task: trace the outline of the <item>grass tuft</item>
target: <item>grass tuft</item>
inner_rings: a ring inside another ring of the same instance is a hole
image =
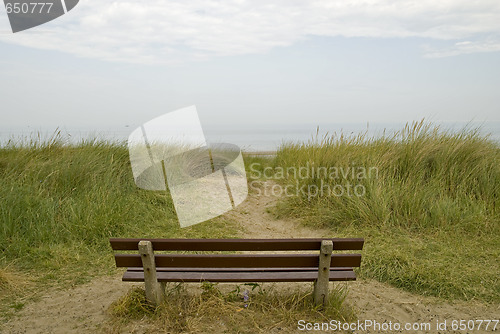
[[[127,294],[115,302],[110,306],[110,313],[117,317],[127,318],[132,319],[140,319],[145,316],[149,316],[153,315],[156,311],[155,307],[151,306],[146,299],[144,289],[136,287],[130,290]]]

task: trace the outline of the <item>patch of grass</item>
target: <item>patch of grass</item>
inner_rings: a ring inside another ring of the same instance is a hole
[[[156,308],[152,306],[147,302],[144,289],[136,287],[131,289],[126,295],[115,302],[111,305],[110,312],[117,317],[133,319],[140,319],[146,316],[150,316],[156,313]]]
[[[15,296],[21,294],[22,291],[30,286],[31,282],[30,278],[25,274],[16,271],[10,267],[6,267],[0,268],[0,295],[4,298]]]
[[[456,298],[466,300],[477,299],[490,302],[500,302],[500,282],[497,277],[500,270],[500,212],[499,208],[500,188],[500,146],[472,128],[454,134],[423,122],[407,126],[395,135],[378,138],[369,138],[363,135],[353,137],[339,136],[327,136],[305,143],[285,144],[270,165],[274,170],[275,181],[281,185],[305,190],[296,196],[285,196],[273,212],[278,216],[297,217],[310,226],[330,228],[335,236],[366,237],[366,244],[361,274],[418,293],[452,299]],[[294,172],[304,167],[302,176]],[[283,176],[275,174],[284,170]]]
[[[0,268],[0,309],[5,317],[10,315],[24,307],[27,293],[31,293],[34,289],[33,278],[27,274],[15,270],[12,265],[11,265]]]
[[[156,308],[150,307],[145,298],[145,291],[141,288],[134,288],[125,296],[110,306],[109,311],[114,318],[107,326],[118,332],[123,331],[135,321],[146,318],[152,320],[148,323],[151,331],[164,331],[173,333],[192,332],[216,332],[244,333],[267,332],[274,329],[296,329],[298,321],[302,319],[313,322],[327,322],[333,319],[345,321],[350,321],[356,318],[352,308],[344,302],[346,294],[346,286],[342,284],[335,285],[330,293],[328,306],[324,310],[313,306],[311,288],[305,289],[297,286],[293,289],[279,289],[274,285],[268,288],[257,285],[239,285],[233,290],[226,292],[221,291],[218,285],[210,283],[202,283],[200,291],[186,288],[184,284],[171,284],[166,287],[166,302]]]

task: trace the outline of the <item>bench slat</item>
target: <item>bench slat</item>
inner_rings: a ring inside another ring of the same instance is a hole
[[[297,268],[290,267],[284,268],[224,268],[197,268],[175,267],[156,267],[157,272],[163,272],[161,271],[170,272],[221,272],[270,272],[287,271],[291,272],[296,271],[318,271],[318,268],[314,267],[309,268],[305,267]],[[351,271],[354,269],[351,267],[335,267],[330,270],[339,271]],[[126,269],[129,272],[139,271],[143,271],[143,267],[130,267]]]
[[[270,267],[314,267],[318,268],[319,262],[319,257],[315,254],[230,254],[226,255],[218,254],[199,255],[195,254],[156,254],[155,259],[156,267],[184,267],[231,268],[247,268]],[[359,267],[361,263],[361,254],[333,254],[331,260],[331,267]],[[142,261],[139,254],[115,254],[116,267],[138,267],[142,266]]]
[[[294,282],[315,281],[318,276],[317,271],[296,271],[292,272],[233,272],[158,272],[157,277],[159,282],[198,282],[202,281],[221,282]],[[329,280],[332,281],[348,281],[355,280],[357,275],[352,271],[339,271],[331,270]],[[122,279],[123,281],[136,282],[144,282],[144,272],[136,271],[126,271]]]
[[[289,239],[140,239],[138,238],[134,239],[112,238],[109,240],[113,250],[138,250],[138,243],[142,240],[148,240],[152,242],[154,251],[274,251],[297,250],[319,250],[321,245],[321,240],[332,240],[333,244],[333,250],[362,250],[364,239],[360,238],[311,238]]]

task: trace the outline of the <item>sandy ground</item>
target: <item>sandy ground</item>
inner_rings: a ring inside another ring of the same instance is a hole
[[[452,320],[500,319],[500,305],[488,305],[472,302],[446,303],[437,299],[414,295],[375,281],[367,280],[360,280],[349,283],[348,303],[355,306],[360,322],[369,321],[377,322],[380,326],[388,326],[392,321],[393,331],[385,327],[378,331],[369,326],[352,332],[357,333],[500,333],[500,323],[495,332],[490,330],[458,331],[451,330]],[[41,299],[26,306],[10,321],[0,326],[0,333],[99,333],[105,328],[108,333],[110,327],[105,325],[108,316],[106,310],[111,303],[125,294],[131,287],[130,283],[121,282],[120,273],[114,276],[98,278],[87,284],[66,290],[50,290]],[[266,238],[317,237],[332,236],[327,230],[312,229],[304,228],[294,221],[272,219],[267,211],[267,207],[272,207],[277,199],[269,196],[251,196],[234,211],[228,214],[240,222],[244,231],[244,238]],[[405,324],[430,324],[430,330],[394,330],[395,322],[404,328]],[[140,322],[128,326],[126,330],[131,333],[144,333],[148,323]],[[447,330],[438,330],[435,322],[443,323],[446,319]],[[305,331],[291,330],[302,334]]]

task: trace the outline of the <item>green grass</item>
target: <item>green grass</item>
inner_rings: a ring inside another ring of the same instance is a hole
[[[305,143],[291,143],[283,145],[270,165],[274,171],[267,174],[281,185],[306,190],[297,196],[285,196],[275,209],[276,216],[297,217],[310,226],[329,227],[335,235],[367,238],[361,274],[419,294],[436,296],[450,299],[479,300],[498,303],[500,299],[500,260],[500,146],[472,128],[456,133],[447,132],[423,122],[410,125],[395,135],[381,138],[335,136],[327,136]],[[293,168],[310,168],[326,167],[333,174],[325,174],[323,168],[318,175],[294,175]],[[347,194],[348,187],[358,186],[358,193]],[[261,165],[254,170],[263,170]],[[342,168],[346,175],[341,175]]]
[[[179,227],[172,201],[168,192],[141,190],[134,183],[126,144],[95,141],[86,141],[76,145],[65,145],[59,137],[44,142],[36,141],[20,144],[9,144],[0,148],[0,263],[0,298],[7,304],[17,297],[24,296],[16,287],[19,280],[36,283],[30,293],[38,289],[41,285],[82,283],[95,275],[114,272],[113,255],[108,241],[110,237],[165,237],[222,238],[235,236],[237,232],[233,222],[219,218],[183,229]]]

